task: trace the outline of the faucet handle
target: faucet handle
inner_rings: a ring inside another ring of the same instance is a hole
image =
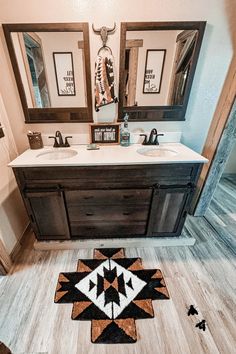
[[[66,147],[70,147],[70,145],[68,141],[68,138],[72,138],[72,136],[66,136],[65,138],[65,142],[64,146]]]
[[[142,145],[147,145],[147,135],[145,134],[140,134],[140,136],[144,136],[144,141],[143,139]]]
[[[47,138],[53,138],[54,139],[54,143],[53,147],[59,147],[59,145],[56,137],[54,136],[50,136]]]
[[[154,141],[154,145],[159,145],[158,136],[164,136],[164,134],[162,133],[158,134],[157,133]]]

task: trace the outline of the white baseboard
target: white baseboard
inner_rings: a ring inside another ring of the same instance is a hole
[[[14,261],[14,260],[17,256],[20,250],[22,245],[21,243],[24,237],[29,231],[31,228],[31,227],[30,223],[27,223],[26,227],[25,227],[23,232],[19,239],[18,239],[16,244],[10,254],[10,258]]]

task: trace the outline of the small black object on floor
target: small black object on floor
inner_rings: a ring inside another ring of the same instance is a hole
[[[198,328],[203,330],[204,332],[206,329],[206,321],[204,320],[200,321],[202,322],[197,323],[195,327],[199,327]]]
[[[198,315],[198,311],[195,309],[193,305],[190,305],[190,307],[188,311],[188,316],[192,315],[196,315],[194,314]]]

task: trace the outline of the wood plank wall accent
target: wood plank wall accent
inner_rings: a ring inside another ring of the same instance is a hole
[[[196,209],[195,210],[194,216],[200,216],[204,214],[205,208],[201,210],[197,205],[200,200],[204,190],[208,175],[213,163],[215,156],[217,152],[217,147],[220,141],[229,117],[230,111],[235,99],[236,91],[236,56],[234,56],[231,62],[225,82],[222,91],[221,95],[219,99],[213,119],[211,123],[206,141],[203,150],[202,155],[209,160],[208,164],[204,165],[197,185],[197,189],[192,206],[192,210]],[[208,198],[211,199],[212,195],[208,195]]]

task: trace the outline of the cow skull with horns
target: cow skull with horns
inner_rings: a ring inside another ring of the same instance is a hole
[[[103,26],[101,28],[97,29],[95,29],[93,23],[92,26],[94,33],[95,33],[101,36],[102,41],[103,45],[103,47],[105,47],[108,39],[108,35],[112,33],[114,33],[114,32],[116,28],[116,24],[115,22],[113,28],[110,28]]]

